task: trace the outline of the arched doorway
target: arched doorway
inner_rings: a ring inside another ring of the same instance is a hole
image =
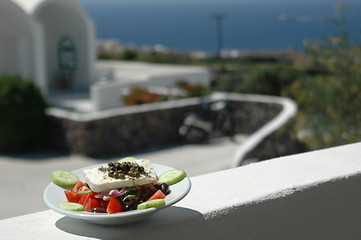
[[[48,0],[42,2],[35,10],[33,14],[34,19],[42,26],[45,46],[46,76],[50,90],[65,89],[80,90],[85,89],[89,89],[89,85],[92,80],[93,76],[95,56],[94,41],[94,32],[92,23],[82,9],[71,0]]]
[[[34,75],[33,68],[34,70],[33,51],[33,42],[31,26],[31,20],[27,13],[16,4],[11,1],[1,0],[0,5],[0,74],[20,75],[24,79],[33,80]]]

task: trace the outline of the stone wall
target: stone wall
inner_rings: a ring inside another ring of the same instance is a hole
[[[307,145],[301,142],[296,138],[294,129],[295,125],[295,121],[291,120],[285,125],[279,129],[263,139],[257,146],[246,154],[243,161],[247,164],[247,161],[261,161],[273,158],[305,152],[309,151]]]
[[[208,107],[210,102],[215,101],[212,97],[205,99],[186,99],[177,101],[143,105],[129,108],[125,111],[116,110],[112,113],[104,114],[104,112],[97,115],[92,114],[90,117],[80,113],[72,113],[74,117],[66,117],[70,114],[48,114],[48,131],[49,143],[53,149],[96,157],[104,157],[169,146],[183,143],[181,138],[178,133],[178,130],[181,125],[186,114],[190,112],[195,112],[203,117],[209,117],[211,113]],[[229,105],[233,112],[234,131],[237,133],[250,134],[264,125],[277,115],[282,109],[282,105],[274,103],[270,103],[227,99]]]
[[[256,102],[248,101],[230,101],[230,107],[233,113],[233,117],[235,132],[250,135],[261,127],[263,126],[277,115],[279,114],[282,109],[282,105],[275,103]]]

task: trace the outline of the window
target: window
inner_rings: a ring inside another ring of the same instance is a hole
[[[59,69],[64,70],[75,70],[76,68],[76,51],[75,46],[72,40],[68,37],[65,37],[61,38],[58,44],[58,63]]]

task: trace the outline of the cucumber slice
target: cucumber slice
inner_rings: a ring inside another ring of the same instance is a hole
[[[126,162],[136,160],[138,159],[134,157],[126,157],[124,158],[123,158],[117,161],[120,163],[121,162]]]
[[[84,211],[84,206],[81,204],[73,202],[65,202],[61,203],[58,207],[61,209],[71,211]]]
[[[175,170],[170,170],[163,173],[159,176],[159,180],[158,183],[165,183],[169,186],[170,186],[177,183],[181,181],[187,176],[184,170],[178,169],[173,169]]]
[[[142,210],[150,208],[157,207],[161,206],[165,204],[165,199],[156,199],[148,201],[142,203],[137,206],[138,211],[139,210]]]
[[[50,176],[50,180],[55,184],[63,188],[70,188],[74,186],[79,180],[79,178],[74,174],[70,172],[63,170],[55,170],[51,172]]]

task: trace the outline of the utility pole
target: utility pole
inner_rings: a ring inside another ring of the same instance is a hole
[[[217,35],[216,34],[217,42],[217,58],[221,58],[221,51],[223,47],[223,38],[222,25],[222,21],[225,17],[225,15],[221,14],[212,14],[211,17],[213,19],[216,21],[216,25]]]

